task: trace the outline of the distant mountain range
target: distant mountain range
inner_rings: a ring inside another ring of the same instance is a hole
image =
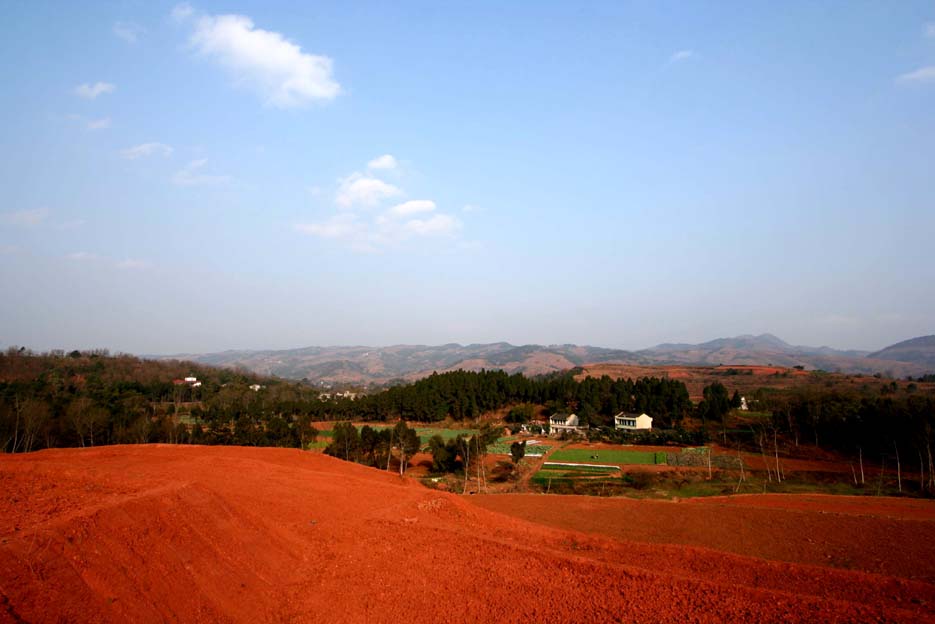
[[[915,363],[927,367],[930,371],[935,370],[935,335],[929,335],[908,340],[892,345],[882,350],[869,354],[869,358],[888,360],[894,360]]]
[[[367,385],[412,380],[429,375],[434,371],[496,369],[533,375],[555,372],[593,363],[612,363],[650,365],[757,365],[794,366],[853,374],[883,373],[894,377],[915,376],[935,372],[935,336],[917,338],[896,344],[874,353],[861,351],[791,345],[770,334],[722,338],[699,344],[661,344],[648,349],[632,351],[573,345],[533,345],[515,346],[506,342],[468,345],[448,344],[438,346],[400,345],[385,347],[346,346],[342,347],[309,347],[289,350],[227,351],[217,353],[162,356],[162,359],[186,359],[205,364],[226,367],[242,367],[257,373],[330,385],[343,384]]]

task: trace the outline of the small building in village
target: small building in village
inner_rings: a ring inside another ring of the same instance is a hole
[[[620,412],[614,416],[614,423],[615,429],[622,430],[651,430],[653,418],[644,413],[638,414],[631,414]]]
[[[581,433],[588,428],[585,426],[580,426],[579,417],[575,414],[555,413],[549,419],[550,435],[559,435],[562,433]]]

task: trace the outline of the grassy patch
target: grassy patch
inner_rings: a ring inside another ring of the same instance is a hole
[[[640,465],[653,465],[657,463],[665,463],[665,454],[648,451],[613,450],[571,449],[563,449],[552,455],[550,459],[558,462],[603,463]]]
[[[530,481],[533,485],[544,488],[549,487],[557,487],[559,491],[576,491],[574,487],[575,483],[608,477],[618,482],[619,469],[614,467],[554,465],[547,465],[535,473]]]

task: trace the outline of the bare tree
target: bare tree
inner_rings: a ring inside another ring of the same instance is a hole
[[[769,464],[769,462],[765,453],[765,446],[764,441],[765,435],[765,431],[761,429],[759,432],[755,431],[751,428],[755,435],[761,452],[761,457],[767,472],[767,481],[772,482],[772,476]]]
[[[920,491],[924,493],[926,488],[925,487],[925,467],[923,457],[920,449],[918,452],[919,457],[920,477]]]
[[[898,493],[902,493],[901,478],[901,467],[899,453],[897,444],[894,439],[894,447],[896,456],[897,468]]]
[[[859,454],[860,476],[860,481],[861,485],[865,485],[865,478],[864,467],[862,457],[862,447],[858,447]]]
[[[737,484],[734,491],[738,492],[742,484],[746,481],[743,458],[741,453],[738,449],[738,461],[740,468],[740,476]]]
[[[30,399],[20,404],[21,419],[23,424],[23,433],[22,446],[23,452],[30,452],[34,447],[39,438],[39,434],[50,418],[50,411],[48,405],[43,402],[36,400]]]
[[[775,454],[776,470],[777,482],[781,483],[782,479],[782,475],[778,452],[778,436],[775,428],[773,432],[774,442],[774,450]],[[817,439],[816,441],[816,447],[817,445]]]
[[[457,441],[460,454],[461,454],[464,472],[464,484],[463,493],[467,492],[469,477],[469,471],[471,459],[471,454],[472,438],[467,436],[459,435],[456,439]]]
[[[85,438],[88,432],[90,426],[89,418],[94,407],[94,403],[91,399],[84,397],[79,397],[72,401],[68,406],[66,413],[66,417],[76,434],[80,446],[85,447]]]

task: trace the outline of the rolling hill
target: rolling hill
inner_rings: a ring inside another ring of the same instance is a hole
[[[528,375],[547,374],[593,363],[613,363],[647,365],[770,365],[788,367],[796,366],[855,374],[884,374],[897,377],[916,376],[935,371],[934,351],[926,340],[935,341],[935,337],[920,338],[898,344],[873,354],[863,351],[791,345],[770,334],[722,338],[699,344],[661,344],[647,349],[632,351],[566,344],[560,345],[514,345],[505,342],[463,345],[453,343],[436,346],[421,345],[308,347],[288,350],[227,351],[216,353],[167,356],[223,367],[242,367],[259,374],[304,380],[324,385],[347,384],[357,385],[384,384],[417,379],[432,373],[458,369],[475,370],[496,368]]]
[[[929,335],[908,340],[892,345],[880,351],[873,353],[868,356],[879,360],[890,360],[915,363],[926,367],[930,370],[935,370],[935,335]]]

